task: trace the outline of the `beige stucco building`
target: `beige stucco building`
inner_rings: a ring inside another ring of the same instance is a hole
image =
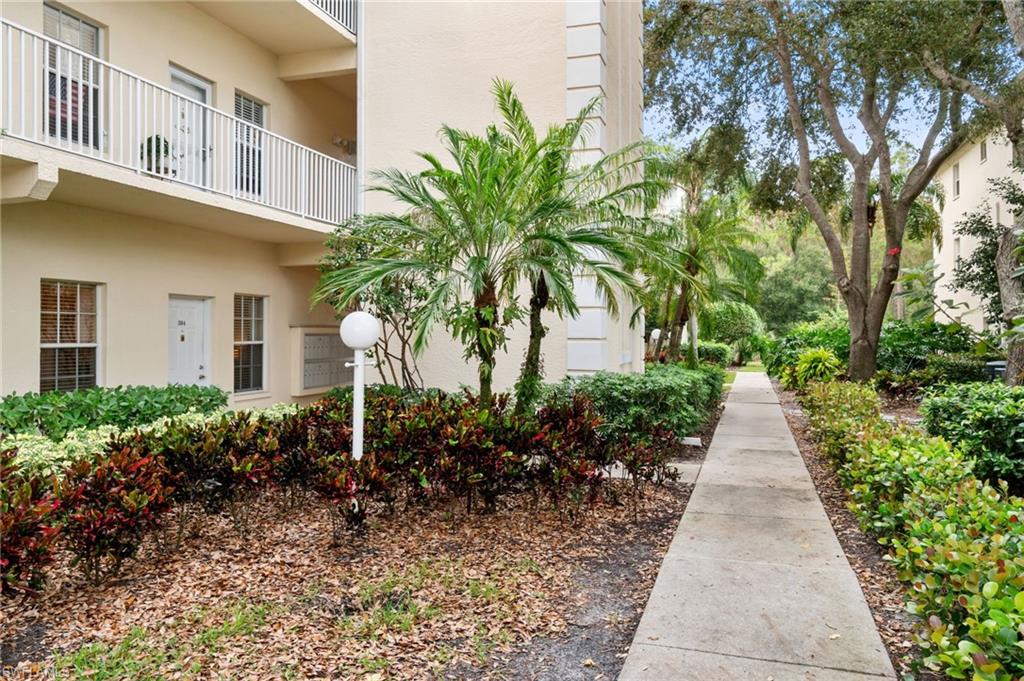
[[[93,385],[211,383],[232,392],[232,404],[255,406],[312,397],[348,379],[333,311],[308,304],[325,233],[355,212],[387,209],[381,198],[360,191],[371,168],[421,168],[414,151],[439,151],[437,131],[441,123],[479,130],[496,117],[489,89],[494,76],[512,80],[538,127],[565,120],[593,95],[607,99],[581,157],[586,160],[639,138],[642,124],[641,3],[598,0],[474,2],[307,0],[180,2],[5,2],[0,7],[0,172],[0,394]],[[582,314],[575,320],[550,319],[544,361],[549,378],[597,370],[642,370],[642,333],[609,314],[586,280],[578,281]],[[464,364],[460,348],[439,328],[420,364],[426,383],[448,388],[475,383],[475,369]],[[508,388],[518,371],[526,341],[525,328],[516,333],[495,374],[497,388]]]
[[[967,308],[959,307],[953,313],[979,331],[987,328],[980,302],[976,295],[952,289],[953,274],[958,259],[967,257],[979,245],[975,237],[955,234],[955,227],[964,217],[979,210],[987,210],[995,223],[1005,224],[1013,218],[993,193],[990,180],[1011,177],[1011,152],[1008,140],[998,135],[994,135],[965,143],[943,164],[935,178],[943,187],[944,203],[942,211],[942,243],[932,248],[937,274],[943,275],[936,286],[936,300],[952,300],[959,306],[966,303]]]

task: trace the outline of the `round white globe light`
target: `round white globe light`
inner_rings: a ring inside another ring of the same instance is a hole
[[[372,315],[364,311],[354,311],[346,316],[342,321],[340,327],[340,336],[345,345],[355,350],[366,350],[374,346],[380,336],[380,322]]]

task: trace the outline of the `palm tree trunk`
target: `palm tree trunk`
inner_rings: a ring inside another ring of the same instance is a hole
[[[654,351],[654,362],[660,362],[662,349],[665,341],[669,334],[669,327],[671,319],[671,307],[674,285],[670,281],[665,298],[665,305],[664,314],[659,323],[659,336]]]
[[[520,375],[516,385],[516,400],[515,411],[517,415],[525,414],[535,403],[540,394],[542,378],[541,353],[541,345],[547,331],[543,324],[541,316],[549,301],[549,291],[545,279],[542,275],[533,280],[532,293],[529,303],[530,307],[529,324],[529,341]]]
[[[476,353],[478,361],[479,395],[479,405],[481,410],[489,409],[493,399],[492,381],[495,362],[495,342],[491,332],[498,318],[497,288],[493,282],[486,282],[483,291],[474,300],[476,329]]]
[[[689,340],[688,357],[688,362],[689,368],[694,369],[698,367],[699,360],[698,351],[698,332],[696,315],[690,314],[688,321]]]
[[[680,356],[680,350],[684,326],[689,317],[689,307],[687,303],[688,293],[685,281],[680,287],[680,291],[672,325],[668,352],[669,360],[674,362],[679,360]]]

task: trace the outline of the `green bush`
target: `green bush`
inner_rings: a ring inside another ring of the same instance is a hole
[[[720,367],[724,369],[731,365],[736,355],[736,350],[731,346],[722,342],[698,340],[698,358],[700,362]],[[681,349],[681,356],[688,357],[689,344],[684,344]]]
[[[959,324],[941,324],[933,322],[911,323],[893,320],[883,324],[877,354],[877,363],[883,385],[888,382],[898,385],[907,380],[911,372],[924,370],[928,367],[929,359],[935,356],[961,356],[973,352],[975,344],[969,331]],[[781,376],[786,367],[794,367],[801,352],[815,348],[828,348],[845,364],[848,358],[850,336],[845,315],[831,313],[812,323],[798,324],[785,336],[767,345],[761,352],[769,375]],[[942,366],[940,361],[929,373],[918,375],[915,380],[924,380],[932,376],[939,377],[946,371],[955,371],[953,366]],[[966,371],[966,366],[957,367]]]
[[[877,394],[867,385],[854,382],[812,383],[800,399],[805,408],[811,425],[824,453],[837,462],[843,464],[847,455],[866,432],[888,427],[881,417],[881,403]]]
[[[923,401],[921,410],[924,417],[924,424],[929,433],[941,436],[960,447],[977,460],[975,471],[978,475],[994,483],[998,479],[1005,479],[1016,493],[1024,490],[1024,387],[1009,387],[999,383],[990,382],[953,385],[931,391]]]
[[[886,370],[901,374],[925,367],[930,356],[937,354],[958,354],[971,352],[975,344],[969,331],[960,324],[943,324],[932,322],[910,323],[898,320],[892,320],[883,324],[877,356],[877,365],[879,369]]]
[[[843,373],[845,368],[842,361],[830,350],[826,348],[814,348],[803,352],[798,356],[795,364],[784,369],[781,376],[781,381],[784,387],[788,389],[802,390],[811,383],[830,382],[837,380]]]
[[[780,376],[784,368],[794,366],[800,354],[806,350],[814,348],[827,348],[845,363],[848,357],[850,338],[847,322],[844,315],[837,313],[830,313],[813,322],[797,324],[790,332],[764,349],[762,359],[769,374],[773,376]]]
[[[99,387],[81,391],[14,394],[0,399],[0,434],[27,433],[44,435],[55,441],[62,440],[70,430],[91,429],[106,425],[127,428],[152,422],[162,417],[182,414],[189,411],[208,413],[226,406],[227,394],[217,387],[172,385],[164,387],[139,386],[108,388]]]
[[[925,388],[947,384],[975,382],[988,380],[985,357],[971,354],[956,353],[947,355],[935,354],[928,356],[925,367],[904,373],[900,373],[889,370],[878,371],[873,380],[876,387],[891,393],[915,395],[921,392]]]
[[[1024,667],[1024,500],[1009,495],[1005,482],[1000,490],[973,477],[973,447],[954,448],[942,437],[928,437],[913,428],[883,424],[871,410],[861,418],[849,415],[867,388],[835,383],[815,386],[802,399],[817,437],[836,451],[840,479],[850,492],[851,506],[863,525],[892,547],[889,556],[902,580],[908,583],[908,609],[921,618],[923,626],[918,642],[926,652],[925,665],[952,678],[1003,681],[1022,678]],[[967,404],[974,398],[1003,397],[1001,386],[952,386],[931,398],[929,421],[949,418],[958,434],[971,427],[955,419],[959,397]]]
[[[749,305],[736,301],[721,301],[712,303],[703,309],[699,316],[700,327],[702,331],[709,339],[730,345],[734,345],[747,338],[763,333],[764,327],[760,317],[755,309]]]
[[[91,458],[102,452],[113,438],[127,434],[136,428],[147,433],[162,433],[173,425],[178,430],[189,426],[201,429],[233,412],[217,410],[206,414],[192,411],[172,416],[164,416],[151,423],[127,428],[105,425],[90,429],[76,429],[67,433],[64,439],[56,442],[42,435],[26,433],[16,434],[7,438],[6,443],[17,452],[14,462],[15,467],[40,476],[56,476],[80,460]],[[248,411],[255,416],[278,421],[297,412],[300,406],[293,404],[278,404],[270,407]]]
[[[617,443],[625,440],[640,441],[651,437],[660,429],[670,430],[678,437],[689,435],[699,428],[720,399],[725,373],[718,367],[706,366],[696,370],[689,370],[680,365],[656,365],[650,366],[644,374],[631,374],[603,372],[580,378],[568,378],[551,389],[565,401],[576,393],[584,395],[591,401],[603,420],[602,433]]]

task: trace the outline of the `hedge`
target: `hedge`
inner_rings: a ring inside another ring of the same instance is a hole
[[[602,431],[614,440],[636,441],[660,430],[667,430],[681,437],[694,433],[706,419],[710,410],[717,404],[721,397],[725,374],[721,368],[706,365],[696,370],[686,369],[683,365],[649,365],[643,374],[600,372],[584,377],[567,379],[550,389],[552,393],[566,400],[570,394],[579,393],[591,400],[604,420]]]
[[[55,441],[62,440],[70,430],[93,429],[102,426],[113,426],[123,429],[152,422],[162,417],[178,415],[191,411],[207,413],[226,406],[227,394],[218,387],[172,385],[164,387],[137,386],[108,388],[100,387],[69,392],[58,392],[15,394],[0,399],[0,434],[26,433],[43,435]]]
[[[835,383],[812,386],[802,402],[810,417],[812,429],[836,463],[840,479],[850,494],[852,508],[862,525],[890,547],[888,557],[907,586],[908,610],[922,619],[918,642],[925,652],[924,664],[953,678],[986,681],[1010,681],[1024,674],[1024,499],[1010,495],[1005,484],[993,485],[974,477],[970,451],[957,448],[941,437],[929,436],[916,429],[883,421],[876,399],[862,400],[866,387]]]
[[[1013,492],[1024,493],[1024,387],[1012,387],[993,382],[989,383],[969,383],[934,389],[928,393],[921,406],[925,426],[929,433],[940,436],[959,446],[976,460],[975,472],[981,477],[991,481],[1002,479],[1009,483]]]

